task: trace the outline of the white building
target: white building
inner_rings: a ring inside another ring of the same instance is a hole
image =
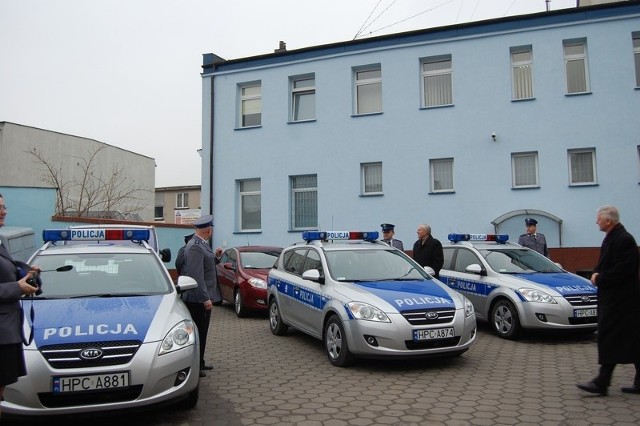
[[[204,55],[202,79],[203,85],[202,208],[215,214],[214,246],[254,244],[286,245],[299,239],[304,229],[379,230],[383,221],[396,224],[396,235],[410,250],[418,223],[430,223],[435,237],[445,241],[449,232],[498,232],[510,234],[513,241],[524,231],[524,217],[533,216],[555,252],[599,248],[603,236],[594,224],[596,207],[610,203],[619,207],[625,227],[640,240],[640,1],[629,1],[442,27],[274,53],[227,61],[213,54]]]

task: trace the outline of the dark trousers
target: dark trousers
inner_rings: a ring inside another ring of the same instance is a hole
[[[204,356],[211,314],[211,310],[205,310],[203,303],[198,303],[186,302],[187,307],[198,330],[198,334],[200,342],[200,366],[204,365]]]
[[[611,382],[613,372],[615,368],[616,364],[601,364],[599,373],[597,377],[592,381],[597,385],[601,387],[608,387]],[[634,386],[640,386],[640,363],[634,363],[636,369],[634,381]]]

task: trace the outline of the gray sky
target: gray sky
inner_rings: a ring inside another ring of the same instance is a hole
[[[200,159],[197,151],[201,146],[201,66],[203,53],[215,53],[227,60],[274,52],[280,40],[285,41],[289,50],[349,40],[400,32],[487,19],[546,11],[545,0],[320,0],[312,2],[300,0],[0,0],[0,120],[86,137],[154,158],[156,162],[156,186],[196,185],[201,183]],[[551,0],[549,9],[556,10],[576,6],[576,0]]]

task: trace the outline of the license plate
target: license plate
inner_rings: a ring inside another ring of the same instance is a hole
[[[116,372],[115,373],[92,375],[57,377],[53,377],[52,386],[52,393],[57,394],[71,392],[78,392],[98,390],[124,388],[129,387],[130,372]]]
[[[590,309],[578,309],[574,310],[574,317],[576,318],[589,317],[593,317],[597,316],[597,308],[592,308]]]
[[[435,329],[417,330],[414,331],[414,341],[443,339],[446,338],[454,337],[454,327],[448,328]]]

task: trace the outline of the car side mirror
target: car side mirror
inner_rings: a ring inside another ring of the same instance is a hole
[[[187,290],[196,289],[198,286],[197,281],[191,277],[184,275],[180,275],[178,279],[176,286],[178,293],[181,293]]]
[[[479,264],[472,264],[468,266],[465,269],[466,272],[481,275],[481,276],[486,275],[486,273]]]
[[[324,277],[320,275],[320,272],[316,269],[309,269],[311,270],[304,271],[302,275],[302,279],[313,281],[322,284],[324,283]]]
[[[223,265],[224,268],[230,270],[235,270],[235,269],[232,263],[230,262],[225,262]]]
[[[424,266],[423,268],[427,273],[433,277],[435,276],[435,271],[429,266]]]
[[[171,250],[168,248],[164,248],[166,249],[161,249],[159,252],[161,259],[164,263],[167,263],[171,261]]]

